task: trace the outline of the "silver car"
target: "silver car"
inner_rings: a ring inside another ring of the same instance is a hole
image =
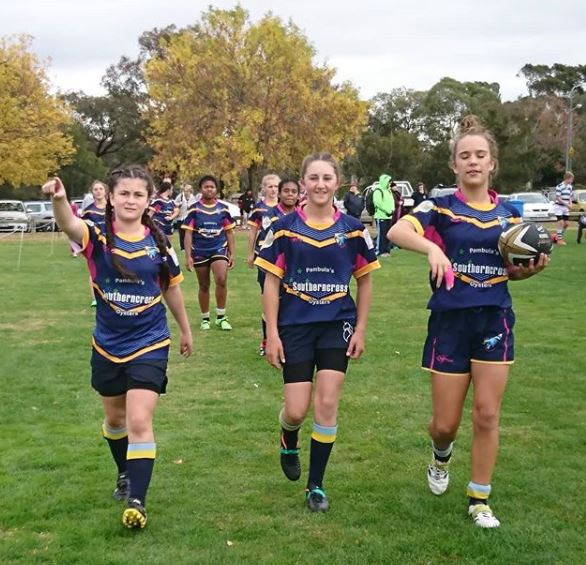
[[[52,231],[55,229],[55,225],[53,211],[52,202],[48,201],[26,201],[24,204],[27,212],[33,224],[33,231]]]
[[[5,232],[30,232],[32,223],[27,213],[23,202],[18,200],[0,200],[0,231]]]

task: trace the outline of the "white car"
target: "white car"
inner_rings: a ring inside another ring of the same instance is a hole
[[[523,201],[523,220],[548,220],[554,217],[554,206],[543,193],[532,192],[520,192],[510,194],[509,202],[516,201]]]
[[[27,213],[23,202],[18,200],[0,200],[0,231],[9,232],[31,232],[32,221]]]

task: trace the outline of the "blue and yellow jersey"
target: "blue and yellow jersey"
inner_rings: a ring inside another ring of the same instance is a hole
[[[165,235],[172,235],[173,231],[173,220],[168,220],[167,217],[172,214],[179,207],[173,199],[166,199],[159,197],[157,197],[150,202],[149,210],[153,212],[153,220]]]
[[[284,216],[277,220],[267,232],[260,254],[254,263],[260,268],[281,278],[281,296],[278,321],[279,326],[339,320],[354,320],[356,316],[356,306],[349,290],[351,277],[359,278],[380,267],[374,251],[372,240],[361,222],[336,210],[332,222],[326,225],[316,225],[309,223],[302,208],[298,208],[295,212]]]
[[[187,216],[183,223],[182,228],[193,232],[192,247],[192,254],[195,256],[209,256],[218,250],[227,247],[226,231],[235,228],[235,223],[229,212],[228,207],[223,203],[216,200],[213,204],[209,205],[204,204],[202,200],[198,200],[188,212]]]
[[[154,238],[146,226],[143,237],[130,237],[120,233],[114,235],[114,246],[111,252],[107,247],[105,236],[96,225],[84,224],[84,233],[82,241],[82,252],[86,258],[97,302],[96,315],[96,325],[92,342],[94,349],[105,358],[117,363],[126,362],[140,357],[146,359],[163,359],[167,357],[170,337],[159,279],[161,257]],[[180,283],[183,279],[175,254],[170,247],[167,260],[170,272],[170,286]],[[112,253],[118,255],[124,268],[136,274],[137,281],[124,278],[113,266]]]
[[[82,219],[87,221],[88,220],[98,225],[101,231],[105,233],[105,207],[101,208],[97,206],[95,202],[92,202],[82,211],[81,216]]]
[[[454,287],[448,292],[444,285],[437,289],[432,281],[433,293],[428,305],[429,309],[439,311],[486,306],[495,306],[506,308],[511,306],[511,298],[507,288],[508,273],[498,249],[498,239],[502,232],[512,225],[522,222],[519,212],[508,204],[500,202],[495,192],[490,191],[491,203],[482,205],[467,203],[459,191],[452,195],[425,200],[402,219],[410,222],[418,232],[440,246],[451,262],[455,277]]]
[[[267,214],[277,206],[267,206],[263,200],[259,200],[254,206],[249,215],[248,224],[257,228],[256,241],[255,239],[254,252],[257,257],[260,250],[260,245],[259,238],[262,231],[266,232],[270,227],[272,222],[267,218]]]
[[[255,247],[255,252],[257,256],[262,246],[267,234],[277,220],[286,215],[286,213],[280,203],[273,207],[269,207],[262,217],[261,226],[258,232]]]

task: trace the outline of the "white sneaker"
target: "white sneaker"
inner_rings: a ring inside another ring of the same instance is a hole
[[[496,528],[500,526],[500,521],[494,516],[490,507],[486,504],[476,504],[469,506],[468,514],[472,517],[475,525],[482,528]]]
[[[449,483],[449,462],[445,463],[442,463],[434,459],[431,464],[428,465],[427,476],[428,484],[431,491],[434,495],[442,495],[447,490]]]

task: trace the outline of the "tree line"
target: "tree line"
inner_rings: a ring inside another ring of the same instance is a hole
[[[313,46],[293,22],[285,22],[270,13],[254,23],[242,7],[226,10],[210,7],[194,25],[179,29],[174,25],[145,32],[139,38],[140,53],[135,60],[125,56],[108,68],[101,82],[106,94],[92,97],[80,91],[51,96],[45,67],[31,51],[30,38],[0,39],[0,186],[0,193],[29,194],[50,174],[58,174],[80,195],[94,178],[103,178],[109,169],[130,162],[148,165],[156,175],[192,181],[203,173],[214,172],[234,193],[250,186],[256,190],[262,175],[269,170],[295,175],[304,154],[326,148],[342,161],[345,174],[366,185],[386,171],[396,178],[425,182],[429,186],[454,182],[447,161],[450,137],[462,116],[473,112],[494,132],[500,149],[496,187],[503,191],[554,186],[563,174],[568,146],[569,112],[573,119],[573,140],[569,149],[577,181],[586,178],[586,125],[582,118],[585,101],[586,65],[525,65],[519,72],[525,79],[529,95],[503,103],[498,83],[461,82],[447,76],[424,92],[400,87],[362,102],[355,84],[335,82],[335,69],[317,61]]]

